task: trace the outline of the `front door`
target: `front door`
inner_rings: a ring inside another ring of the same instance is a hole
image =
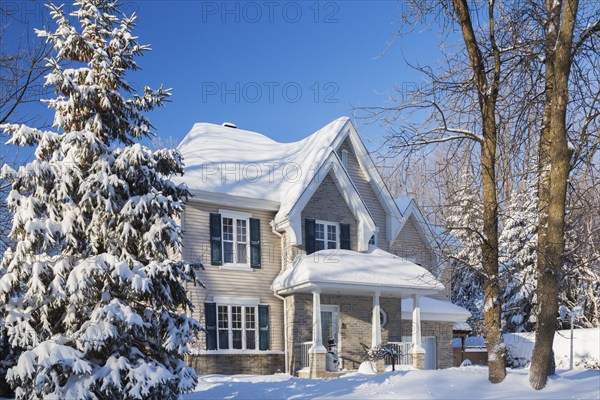
[[[430,370],[437,369],[436,356],[436,337],[431,336],[429,337],[423,337],[422,342],[423,340],[423,347],[425,350],[425,369]]]

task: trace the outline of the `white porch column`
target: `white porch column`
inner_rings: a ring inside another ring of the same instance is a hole
[[[372,341],[371,346],[375,347],[381,344],[381,331],[380,308],[380,292],[378,291],[374,293],[373,298],[372,324]]]
[[[411,296],[413,300],[412,331],[412,339],[413,347],[417,346],[422,347],[421,326],[420,303],[420,296],[416,295]]]
[[[313,344],[311,348],[310,347],[310,352],[317,353],[326,353],[327,351],[323,345],[322,340],[321,317],[320,293],[320,289],[316,288],[312,291],[313,295],[313,330],[312,334],[313,338]]]
[[[412,359],[413,366],[419,369],[425,369],[425,351],[422,345],[422,332],[421,327],[420,304],[420,295],[413,295],[413,313],[412,320],[413,318],[412,335],[412,347],[411,351]]]

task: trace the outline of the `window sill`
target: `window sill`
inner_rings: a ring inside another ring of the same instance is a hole
[[[233,270],[240,271],[253,272],[255,268],[251,268],[249,264],[226,264],[219,266],[219,269],[224,270]]]

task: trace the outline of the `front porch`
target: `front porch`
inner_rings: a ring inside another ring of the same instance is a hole
[[[311,293],[297,293],[286,297],[288,323],[286,327],[286,333],[288,340],[288,350],[290,355],[286,369],[291,373],[306,378],[339,376],[342,371],[356,371],[365,359],[366,353],[363,345],[373,347],[385,343],[393,345],[399,353],[396,365],[411,365],[420,369],[424,369],[425,351],[421,345],[421,326],[418,306],[413,320],[403,330],[401,318],[401,298],[384,296],[375,292],[372,296],[324,293],[316,290]],[[334,365],[328,361],[328,352],[331,348],[330,344],[335,344],[339,365]],[[383,372],[386,364],[391,364],[392,360],[388,356],[385,361],[377,362],[377,372]],[[407,341],[403,334],[409,328],[412,333],[411,340]],[[415,295],[415,303],[419,304],[420,296]]]
[[[300,257],[274,280],[272,288],[276,295],[284,297],[286,346],[287,355],[286,372],[294,374],[300,370],[309,377],[321,377],[340,370],[356,370],[366,358],[365,347],[372,348],[387,342],[408,342],[402,336],[402,303],[402,299],[411,299],[413,304],[410,325],[410,361],[415,368],[423,369],[425,365],[425,350],[422,345],[422,337],[420,303],[422,297],[439,293],[444,287],[427,270],[411,262],[372,246],[364,253],[347,250],[324,250]],[[334,366],[327,354],[335,344],[339,363]],[[378,372],[383,372],[384,366],[381,360],[376,367]],[[311,343],[307,351],[307,342]]]

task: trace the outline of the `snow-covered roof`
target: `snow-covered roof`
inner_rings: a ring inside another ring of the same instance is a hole
[[[438,321],[459,322],[466,321],[471,315],[469,311],[448,301],[435,299],[427,297],[420,298],[421,320],[434,321]],[[411,297],[406,299],[402,299],[401,310],[402,308],[402,319],[411,319],[413,310],[413,301]]]
[[[301,209],[316,190],[327,174],[331,174],[342,195],[358,222],[358,250],[367,250],[367,244],[376,227],[366,205],[335,151],[347,137],[351,142],[361,166],[385,210],[388,221],[388,240],[393,239],[398,231],[401,215],[349,118],[343,117],[335,120],[299,142],[287,143],[277,142],[259,133],[208,123],[196,123],[177,148],[184,158],[185,175],[174,179],[178,183],[185,182],[196,199],[226,206],[240,206],[257,209],[276,211],[274,222],[275,230],[288,232],[289,244],[302,245],[301,224]]]
[[[306,138],[297,142],[289,143],[281,143],[255,132],[207,123],[196,123],[177,148],[184,158],[185,172],[183,178],[177,178],[185,182],[192,191],[197,190],[270,201],[279,203],[282,208],[297,199],[310,182],[319,166],[333,150],[331,145],[335,137],[349,120],[346,116],[335,120]]]
[[[328,288],[338,287],[347,289],[353,287],[357,290],[380,290],[383,295],[388,292],[398,294],[404,290],[404,294],[428,292],[423,294],[433,294],[443,289],[443,285],[430,273],[426,269],[404,259],[386,252],[374,246],[370,246],[368,251],[363,253],[347,250],[323,250],[312,254],[299,257],[292,267],[281,272],[273,282],[272,289],[277,293],[290,292],[300,289],[314,287]]]
[[[469,323],[465,322],[455,322],[453,325],[453,331],[472,331],[472,328]]]

